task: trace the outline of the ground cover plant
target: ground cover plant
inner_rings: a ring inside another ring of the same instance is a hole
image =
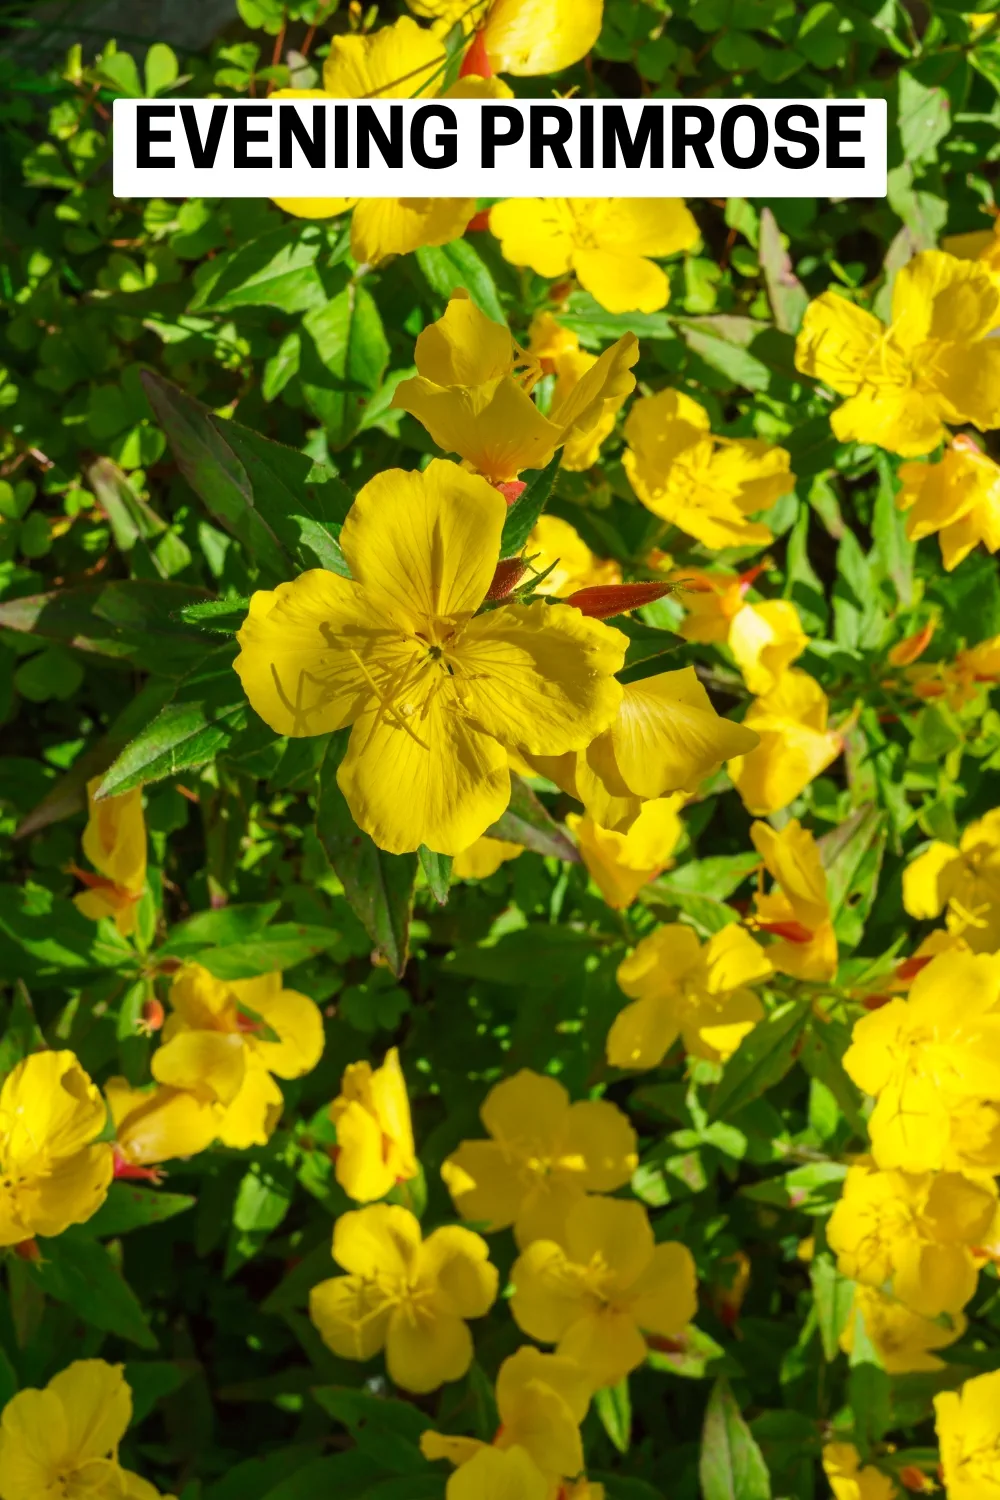
[[[3,8],[0,386],[0,837],[0,1005],[0,1498],[339,1500],[685,1500],[891,1500],[905,1491],[994,1500],[1000,1486],[1000,719],[991,697],[1000,678],[1000,245],[995,228],[1000,16],[942,4],[773,0],[413,0],[406,6],[240,0],[229,31],[196,56],[88,34],[48,66],[31,6]],[[110,193],[110,104],[118,96],[259,96],[282,89],[336,95],[887,97],[890,190],[886,201],[123,201]]]

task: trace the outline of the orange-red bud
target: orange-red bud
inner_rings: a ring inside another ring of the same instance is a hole
[[[933,1480],[914,1465],[907,1465],[899,1470],[899,1480],[907,1490],[917,1493],[931,1493],[939,1487]]]
[[[487,51],[484,31],[478,31],[475,36],[464,57],[459,74],[462,78],[471,76],[487,79],[495,75],[491,66]]]
[[[165,1012],[163,1005],[158,998],[153,997],[145,1002],[142,1008],[139,1029],[148,1035],[160,1030],[164,1024]]]
[[[495,602],[508,597],[527,572],[527,565],[523,559],[516,558],[500,561],[497,565],[492,582],[486,596],[488,600]]]
[[[932,619],[919,631],[893,646],[888,653],[888,659],[893,665],[900,666],[908,665],[916,661],[926,649],[934,635],[937,621]]]
[[[39,1265],[42,1258],[36,1239],[30,1238],[13,1245],[14,1254],[21,1260]]]
[[[810,942],[814,934],[802,924],[793,919],[789,920],[758,924],[760,929],[792,943],[803,944]]]
[[[502,482],[496,482],[492,485],[503,497],[509,508],[517,499],[518,500],[526,488],[526,481],[516,480]]]
[[[903,981],[908,981],[913,979],[931,962],[933,955],[914,955],[900,963],[896,968],[897,978]]]
[[[467,226],[467,231],[487,231],[489,227],[490,208],[477,212],[469,222]]]
[[[610,618],[653,602],[671,591],[672,585],[668,582],[660,583],[647,582],[616,585],[596,586],[580,590],[569,596],[564,602],[575,606],[586,616],[599,619]]]

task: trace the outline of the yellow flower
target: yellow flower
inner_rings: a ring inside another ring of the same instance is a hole
[[[750,985],[770,976],[774,969],[763,949],[737,924],[726,925],[702,946],[692,928],[679,924],[665,924],[644,938],[617,971],[618,985],[634,1001],[619,1013],[607,1037],[607,1059],[613,1067],[642,1070],[658,1066],[680,1035],[688,1054],[712,1060],[726,1060],[765,1013]]]
[[[27,1056],[10,1071],[0,1091],[0,1246],[14,1245],[38,1235],[51,1237],[89,1219],[103,1203],[112,1179],[114,1161],[110,1142],[95,1143],[106,1123],[106,1110],[100,1094],[71,1051],[44,1051]]]
[[[104,1093],[115,1127],[115,1178],[159,1180],[158,1164],[176,1158],[191,1157],[208,1148],[218,1136],[226,1113],[225,1107],[205,1094],[170,1087],[134,1088],[122,1077],[113,1077],[105,1084]]]
[[[625,423],[624,469],[634,492],[646,508],[712,549],[765,545],[773,539],[768,525],[748,518],[767,509],[795,486],[788,451],[756,438],[723,439],[712,435],[709,414],[699,403],[680,391],[666,389],[634,402]]]
[[[903,876],[903,900],[906,911],[913,917],[923,920],[935,919],[946,909],[948,931],[963,938],[973,952],[995,953],[1000,946],[1000,808],[969,824],[962,835],[958,848],[941,841],[934,841],[905,868]]]
[[[448,55],[441,39],[405,17],[372,33],[333,36],[324,66],[322,89],[278,89],[270,97],[274,99],[434,98],[440,95]],[[351,226],[351,255],[360,264],[373,264],[392,254],[404,254],[421,247],[443,245],[462,236],[475,212],[475,198],[401,198],[395,199],[301,198],[273,200],[284,210],[302,218],[329,218],[354,208]],[[446,91],[444,97],[511,97],[511,91],[499,80],[476,80],[475,90],[460,84]]]
[[[935,1418],[940,1450],[942,1475],[948,1500],[993,1500],[1000,1491],[1000,1372],[994,1371],[968,1380],[956,1391],[944,1391],[934,1397]]]
[[[769,893],[756,895],[756,925],[779,939],[767,949],[767,955],[776,970],[802,979],[829,980],[837,973],[838,947],[830,915],[826,877],[818,847],[811,833],[803,828],[797,819],[791,819],[779,833],[761,821],[751,825],[751,838],[775,884]]]
[[[154,1079],[168,1087],[190,1091],[222,1107],[217,1137],[225,1145],[237,1148],[266,1143],[282,1112],[283,1097],[271,1074],[287,1079],[300,1077],[315,1067],[323,1051],[323,1018],[314,1002],[298,992],[284,989],[280,972],[237,981],[221,981],[197,964],[187,964],[174,976],[170,996],[172,1011],[162,1031],[163,1042],[150,1062]]]
[[[826,1444],[822,1451],[822,1465],[835,1500],[893,1500],[898,1492],[892,1478],[872,1465],[861,1466],[859,1451],[851,1444],[838,1442]]]
[[[837,439],[875,444],[908,458],[929,453],[948,437],[944,424],[970,423],[983,430],[1000,424],[1000,343],[987,337],[1000,321],[1000,284],[984,265],[931,249],[918,254],[900,270],[894,283],[890,326],[833,292],[825,292],[808,306],[796,344],[796,367],[848,399],[830,417]]]
[[[1000,271],[1000,217],[995,217],[992,228],[942,238],[941,249],[957,258],[977,260],[995,274]],[[995,20],[995,12],[979,14],[966,14],[966,20],[977,28]]]
[[[519,76],[549,74],[562,70],[583,58],[596,42],[602,25],[603,0],[406,0],[413,12],[437,23],[436,28],[445,32],[460,22],[467,34],[476,31],[476,41],[492,72],[506,72]]]
[[[515,843],[482,836],[471,846],[454,857],[451,874],[457,879],[485,879],[495,873],[503,863],[516,859],[524,852],[524,846]]]
[[[514,1291],[509,1303],[518,1326],[535,1339],[557,1345],[557,1353],[576,1361],[596,1387],[615,1384],[644,1362],[647,1352],[646,1334],[669,1338],[681,1333],[697,1310],[697,1281],[694,1260],[685,1246],[675,1242],[656,1244],[645,1207],[633,1201],[592,1196],[572,1209],[558,1238],[535,1240],[523,1251],[510,1273]]]
[[[997,1209],[997,1186],[988,1176],[977,1180],[954,1172],[913,1173],[881,1170],[864,1164],[849,1168],[841,1198],[827,1224],[827,1241],[838,1258],[838,1268],[843,1275],[870,1287],[891,1289],[892,1295],[912,1311],[931,1319],[960,1312],[975,1292],[979,1272],[973,1249],[983,1244]]]
[[[535,592],[558,597],[565,597],[583,588],[621,583],[621,569],[615,561],[598,558],[583,541],[570,523],[553,515],[543,514],[538,520],[525,545],[525,557],[530,559],[532,571],[541,574],[549,570]]]
[[[460,1214],[492,1231],[512,1226],[519,1246],[557,1231],[568,1211],[588,1193],[611,1192],[628,1182],[638,1162],[636,1134],[624,1112],[609,1102],[594,1099],[571,1103],[566,1089],[554,1079],[523,1069],[492,1087],[479,1111],[490,1140],[464,1140],[442,1166],[442,1176]]]
[[[490,209],[490,230],[499,238],[504,259],[516,266],[528,266],[541,277],[556,278],[574,272],[580,285],[611,313],[654,312],[667,305],[670,293],[668,277],[651,257],[664,257],[692,247],[700,239],[699,227],[681,199],[672,198],[645,199],[519,199],[506,200]]]
[[[839,1341],[842,1349],[850,1355],[854,1346],[856,1316],[860,1315],[869,1338],[885,1371],[891,1375],[943,1369],[944,1364],[933,1351],[946,1347],[960,1338],[967,1325],[965,1317],[960,1313],[947,1320],[931,1320],[920,1315],[875,1288],[859,1285],[855,1289],[853,1307]]]
[[[590,444],[604,422],[609,405],[614,413],[635,386],[631,370],[640,352],[635,335],[625,334],[553,400],[548,416],[543,415],[529,395],[542,372],[540,362],[520,349],[506,327],[486,317],[463,290],[453,294],[443,317],[423,330],[414,346],[418,375],[398,385],[391,404],[419,419],[440,449],[459,454],[472,468],[496,485],[512,482],[522,469],[543,469],[563,443]]]
[[[0,1493],[4,1500],[40,1500],[55,1494],[68,1500],[159,1500],[156,1488],[139,1476],[119,1467],[117,1449],[132,1417],[132,1393],[122,1374],[124,1367],[96,1359],[77,1360],[54,1376],[44,1389],[26,1388],[14,1395],[5,1406],[0,1423]]]
[[[529,329],[528,352],[537,358],[547,373],[554,373],[556,356],[568,352],[576,352],[579,348],[579,339],[575,333],[561,324],[550,312],[542,310],[534,314]]]
[[[609,729],[593,739],[584,752],[557,760],[523,754],[533,768],[582,802],[592,819],[604,828],[626,832],[637,819],[643,802],[681,791],[692,792],[729,757],[754,750],[758,740],[753,730],[719,716],[691,666],[626,684],[617,716]]]
[[[426,845],[445,855],[464,851],[502,815],[511,795],[507,751],[524,742],[534,753],[553,754],[583,748],[613,720],[622,692],[613,675],[622,665],[626,641],[621,633],[563,604],[506,605],[473,619],[490,589],[507,505],[485,481],[446,461],[433,461],[422,474],[395,470],[376,476],[360,490],[339,537],[353,579],[316,569],[270,592],[256,592],[238,639],[243,649],[235,664],[252,705],[276,733],[303,737],[355,725],[337,777],[356,823],[382,848],[398,854]]]
[[[330,1114],[337,1131],[336,1179],[348,1196],[363,1204],[384,1197],[395,1184],[414,1179],[418,1174],[407,1091],[396,1048],[389,1049],[381,1067],[374,1070],[366,1060],[349,1065],[343,1075],[340,1095],[331,1103]]]
[[[428,1430],[421,1437],[421,1450],[429,1460],[447,1459],[463,1472],[479,1475],[490,1472],[489,1465],[483,1465],[480,1455],[485,1452],[512,1452],[526,1455],[534,1469],[544,1477],[547,1496],[552,1482],[577,1475],[583,1469],[583,1452],[579,1428],[587,1412],[593,1387],[587,1374],[576,1361],[523,1346],[501,1363],[496,1382],[496,1397],[500,1426],[491,1446],[467,1437],[452,1437]],[[456,1492],[473,1500],[480,1500],[481,1492],[468,1485]],[[450,1500],[453,1495],[453,1479],[447,1491]],[[519,1460],[519,1467],[527,1474],[527,1466]],[[512,1492],[516,1500],[521,1491]],[[511,1463],[509,1472],[517,1472]]]
[[[771,691],[791,664],[806,649],[808,642],[794,604],[784,599],[747,602],[745,596],[760,567],[739,575],[726,573],[680,572],[676,574],[677,598],[687,611],[678,631],[688,641],[728,644],[750,692],[759,695]]]
[[[479,1446],[475,1454],[451,1475],[445,1490],[446,1500],[553,1500],[550,1483],[522,1447],[501,1449],[483,1444]]]
[[[118,795],[95,801],[95,794],[103,778],[99,776],[87,782],[88,821],[83,834],[82,849],[96,874],[72,866],[72,871],[88,888],[73,898],[81,914],[94,920],[111,916],[123,937],[135,931],[137,904],[144,893],[146,882],[146,832],[140,788]]]
[[[730,761],[728,771],[748,811],[763,818],[787,806],[843,751],[842,735],[827,729],[829,702],[818,682],[794,667],[785,672],[771,691],[753,701],[743,723],[760,737],[756,748]]]
[[[856,1022],[843,1063],[854,1083],[878,1100],[868,1123],[873,1155],[878,1166],[919,1173],[930,1170],[1000,1171],[1000,958],[945,950],[918,973],[906,999],[897,998]]]
[[[927,464],[912,462],[901,465],[898,473],[903,485],[897,499],[898,508],[909,512],[906,523],[907,536],[915,542],[937,531],[945,570],[952,571],[981,541],[991,554],[1000,548],[1000,467],[964,434],[956,435],[940,460]]]
[[[684,829],[678,813],[686,800],[682,793],[670,797],[646,801],[626,834],[603,828],[589,816],[569,815],[565,821],[576,838],[584,863],[608,905],[619,910],[627,908],[635,899],[640,889],[672,863],[671,857]]]
[[[465,1375],[473,1358],[473,1342],[465,1320],[485,1316],[497,1296],[498,1273],[488,1260],[488,1249],[483,1238],[460,1226],[441,1227],[423,1241],[418,1220],[407,1210],[396,1205],[377,1204],[341,1215],[334,1225],[333,1257],[348,1274],[327,1280],[311,1289],[309,1315],[327,1346],[341,1358],[365,1361],[384,1349],[388,1374],[395,1384],[415,1393],[425,1393]]]

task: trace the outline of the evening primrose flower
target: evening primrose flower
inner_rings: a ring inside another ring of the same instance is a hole
[[[89,1219],[103,1203],[112,1180],[114,1159],[111,1143],[95,1141],[104,1129],[107,1114],[100,1093],[71,1051],[45,1051],[29,1055],[10,1071],[0,1091],[0,1246],[14,1245],[38,1235],[51,1237]]]
[[[492,1445],[465,1437],[451,1437],[428,1429],[421,1437],[421,1450],[428,1460],[446,1459],[468,1474],[486,1472],[479,1459],[483,1451],[523,1453],[545,1481],[544,1495],[550,1496],[552,1483],[578,1475],[583,1467],[583,1451],[579,1428],[589,1407],[593,1383],[578,1362],[525,1345],[501,1363],[496,1382],[496,1399],[500,1425]],[[467,1486],[456,1493],[478,1500],[482,1493]],[[447,1492],[450,1499],[455,1494],[451,1482]]]
[[[907,1308],[930,1319],[960,1312],[975,1292],[979,1272],[973,1250],[984,1243],[998,1206],[997,1189],[991,1177],[971,1178],[957,1172],[906,1173],[860,1164],[849,1168],[841,1196],[827,1225],[827,1240],[838,1259],[840,1274],[870,1287],[887,1287]]]
[[[44,1389],[26,1388],[14,1395],[5,1406],[0,1423],[0,1495],[5,1500],[38,1500],[55,1494],[68,1500],[159,1500],[155,1486],[119,1465],[116,1452],[132,1418],[132,1393],[124,1378],[124,1367],[96,1359],[76,1360],[53,1377]]]
[[[120,1077],[112,1077],[104,1086],[105,1097],[115,1126],[114,1157],[115,1178],[160,1180],[159,1165],[174,1158],[189,1158],[208,1148],[218,1135],[226,1113],[225,1107],[206,1094],[168,1087],[136,1088]]]
[[[995,274],[1000,274],[1000,216],[996,216],[992,228],[943,237],[941,244],[942,250],[957,258],[977,260]],[[968,14],[965,19],[977,29],[981,26],[996,19],[995,12],[979,14]]]
[[[843,750],[843,736],[828,729],[829,701],[819,684],[806,673],[792,667],[782,675],[773,689],[753,701],[745,716],[744,727],[757,733],[760,742],[749,753],[730,760],[728,771],[748,811],[763,818],[789,805]]]
[[[522,469],[543,469],[560,446],[572,440],[587,445],[604,422],[609,402],[616,411],[636,384],[630,369],[639,356],[636,336],[625,333],[554,399],[546,417],[529,395],[542,372],[539,361],[521,350],[506,327],[486,317],[463,289],[453,295],[443,316],[420,333],[415,346],[416,376],[397,385],[391,404],[419,419],[441,450],[456,453],[494,485],[510,484]]]
[[[622,910],[631,905],[640,890],[672,863],[671,857],[683,832],[679,811],[686,799],[683,794],[644,802],[636,819],[625,833],[601,827],[590,816],[568,815],[566,822],[577,841],[583,861],[605,900],[613,909]]]
[[[918,972],[906,999],[896,998],[857,1021],[842,1065],[859,1088],[877,1099],[868,1123],[874,1160],[880,1167],[918,1173],[933,1170],[1000,1171],[1000,957],[945,950]]]
[[[499,1274],[489,1261],[487,1244],[480,1236],[461,1226],[440,1227],[423,1241],[419,1222],[411,1212],[397,1205],[377,1204],[340,1215],[334,1227],[332,1256],[348,1274],[320,1282],[309,1294],[309,1315],[327,1346],[341,1358],[366,1361],[384,1349],[388,1374],[395,1384],[414,1393],[426,1393],[465,1375],[473,1358],[473,1342],[465,1320],[485,1316],[497,1296]]]
[[[853,1306],[839,1340],[841,1349],[850,1354],[854,1347],[856,1318],[860,1315],[866,1332],[885,1371],[891,1375],[940,1370],[945,1364],[934,1352],[955,1342],[965,1331],[967,1321],[962,1313],[934,1320],[922,1316],[876,1288],[856,1285]]]
[[[460,1214],[494,1231],[513,1225],[516,1242],[522,1246],[539,1237],[551,1235],[563,1221],[567,1212],[588,1193],[609,1193],[628,1182],[638,1162],[636,1134],[626,1115],[610,1102],[592,1099],[572,1103],[565,1088],[553,1078],[524,1069],[490,1089],[479,1111],[490,1140],[464,1140],[442,1166],[442,1176]]]
[[[896,505],[907,512],[906,534],[914,542],[938,532],[944,568],[951,572],[981,541],[990,554],[1000,549],[1000,467],[965,434],[955,436],[939,461],[928,463],[909,462],[901,465],[899,471],[902,486]]]
[[[277,734],[316,735],[354,724],[337,779],[356,822],[383,849],[400,854],[424,845],[442,854],[457,854],[471,846],[503,813],[511,796],[508,751],[521,744],[542,755],[582,749],[613,720],[623,692],[613,675],[623,664],[626,639],[620,632],[563,604],[506,605],[474,618],[492,583],[507,506],[488,483],[447,461],[433,461],[422,474],[394,470],[378,475],[361,489],[341,530],[340,545],[353,575],[350,580],[318,568],[252,598],[249,614],[238,636],[243,651],[234,664],[253,707]]]
[[[922,251],[899,270],[893,287],[891,319],[887,327],[870,313],[829,290],[808,305],[794,353],[797,369],[847,398],[830,418],[837,439],[875,444],[908,458],[929,453],[948,437],[946,426],[970,423],[983,431],[1000,424],[1000,342],[987,337],[1000,321],[1000,281],[980,262],[958,259],[940,250]]]
[[[712,549],[766,545],[774,539],[768,525],[749,517],[770,509],[776,501],[794,487],[795,477],[790,470],[790,455],[785,449],[754,438],[725,439],[712,434],[709,413],[691,397],[677,390],[665,389],[634,402],[625,423],[623,465],[632,488],[645,507]]]
[[[634,824],[644,802],[680,791],[692,792],[729,757],[753,751],[758,743],[754,730],[719,716],[691,666],[625,685],[619,710],[610,728],[592,740],[584,752],[558,759],[527,755],[529,765],[583,803],[590,817],[604,828],[625,832]]]
[[[763,1005],[750,987],[774,972],[768,955],[739,924],[728,924],[702,945],[690,926],[665,923],[642,940],[616,971],[619,987],[634,1000],[619,1013],[607,1037],[607,1060],[614,1067],[643,1070],[658,1066],[680,1036],[689,1055],[724,1062],[764,1015]]]
[[[435,98],[440,95],[448,57],[442,40],[406,16],[371,33],[333,36],[323,67],[323,89],[277,89],[271,99]],[[354,209],[351,225],[351,254],[359,264],[373,264],[392,254],[404,254],[424,246],[441,246],[462,236],[475,212],[475,198],[430,198],[380,199],[324,198],[275,199],[279,207],[298,217],[325,219]],[[444,97],[510,97],[510,90],[500,81],[479,79],[466,79],[444,93]]]
[[[88,888],[74,897],[75,906],[84,915],[94,920],[111,916],[120,934],[127,936],[136,930],[137,904],[144,893],[146,882],[147,843],[141,789],[136,788],[121,795],[97,800],[95,795],[104,777],[98,776],[87,783],[88,817],[82,840],[83,852],[96,874],[73,866],[73,872]]]
[[[272,1075],[291,1080],[307,1073],[319,1062],[324,1040],[322,1016],[312,999],[283,987],[280,972],[236,981],[220,981],[198,964],[185,964],[173,978],[170,996],[172,1011],[162,1030],[162,1044],[152,1057],[151,1070],[158,1083],[192,1092],[222,1107],[217,1137],[223,1144],[240,1149],[266,1143],[280,1118],[284,1098]]]
[[[406,0],[413,12],[436,23],[435,29],[446,33],[454,24],[461,24],[467,35],[475,34],[471,53],[477,64],[475,71],[489,77],[487,70],[519,76],[547,75],[562,70],[583,58],[596,43],[602,24],[603,0]]]
[[[454,857],[451,874],[457,879],[486,879],[497,871],[503,863],[517,859],[524,851],[524,846],[513,842],[493,838],[483,835],[471,846]]]
[[[333,1101],[329,1112],[337,1132],[336,1179],[349,1197],[363,1204],[384,1197],[395,1185],[415,1178],[420,1170],[415,1151],[407,1091],[396,1048],[390,1048],[381,1067],[373,1070],[367,1060],[349,1065],[343,1075],[340,1095]]]
[[[894,1500],[898,1493],[892,1478],[872,1465],[862,1465],[858,1450],[850,1443],[827,1443],[822,1450],[822,1466],[835,1500]]]
[[[701,237],[697,224],[681,198],[607,199],[517,198],[498,203],[490,211],[490,229],[500,241],[503,257],[514,266],[528,266],[540,276],[554,279],[574,272],[581,287],[610,313],[654,312],[666,306],[670,295],[669,278],[653,261],[693,247]]]
[[[615,1384],[644,1362],[647,1354],[646,1334],[669,1338],[681,1333],[697,1311],[697,1281],[694,1260],[686,1247],[677,1242],[655,1243],[646,1209],[638,1202],[591,1196],[570,1211],[557,1238],[535,1240],[523,1250],[510,1273],[514,1289],[509,1305],[518,1325],[533,1338],[557,1345],[557,1353],[578,1363],[596,1387]]]
[[[621,568],[612,560],[599,559],[590,549],[569,522],[550,514],[542,514],[536,523],[525,546],[525,557],[529,559],[533,572],[545,575],[536,588],[536,593],[565,598],[580,589],[618,584],[621,580]]]
[[[763,822],[754,822],[749,833],[774,883],[770,892],[756,896],[754,925],[779,939],[766,950],[774,969],[801,979],[829,980],[837,973],[838,948],[830,913],[826,876],[814,837],[793,818],[778,832]]]
[[[482,1444],[471,1458],[451,1475],[445,1489],[445,1500],[551,1500],[552,1490],[548,1480],[521,1446],[503,1449]]]
[[[933,920],[946,911],[947,930],[963,938],[974,952],[995,953],[1000,947],[1000,811],[998,807],[967,826],[957,848],[942,841],[934,841],[905,868],[903,875],[903,904],[909,915],[922,920]]]
[[[969,1379],[956,1391],[942,1391],[933,1398],[943,1481],[949,1500],[993,1500],[1000,1491],[1000,1371],[994,1371]]]
[[[791,601],[780,599],[749,602],[745,596],[761,567],[755,567],[740,575],[722,572],[680,572],[675,575],[677,598],[687,612],[678,629],[684,639],[697,642],[727,644],[750,692],[759,695],[772,691],[789,665],[809,646],[796,607]]]

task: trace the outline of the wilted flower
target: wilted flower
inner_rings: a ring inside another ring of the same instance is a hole
[[[612,1066],[642,1070],[658,1066],[679,1036],[689,1054],[713,1060],[726,1060],[765,1013],[759,999],[749,986],[771,975],[774,970],[765,951],[738,924],[728,924],[702,945],[691,927],[665,923],[643,939],[619,967],[616,978],[623,992],[635,999],[617,1017],[607,1037],[607,1057]]]
[[[762,821],[751,825],[751,838],[775,883],[769,893],[756,895],[755,925],[778,939],[767,948],[767,956],[777,970],[802,979],[827,980],[836,974],[838,963],[838,945],[830,915],[826,876],[818,847],[811,833],[802,827],[797,819],[792,819],[778,832]]]
[[[636,819],[625,833],[602,827],[589,816],[568,815],[566,822],[576,839],[585,865],[609,906],[621,910],[629,906],[642,888],[672,863],[671,857],[683,832],[679,812],[686,799],[682,793],[670,797],[650,800],[643,803]]]
[[[929,453],[948,437],[944,424],[971,423],[982,431],[1000,424],[1000,343],[987,337],[1000,321],[1000,283],[980,262],[961,260],[936,249],[919,253],[898,271],[893,289],[891,320],[887,328],[875,316],[830,290],[808,306],[796,344],[796,367],[848,399],[830,416],[837,439],[875,444],[908,458]]]
[[[488,1258],[488,1246],[480,1236],[461,1226],[442,1226],[423,1241],[419,1221],[408,1210],[394,1205],[378,1204],[340,1215],[334,1226],[333,1257],[348,1274],[318,1283],[310,1292],[309,1314],[326,1344],[341,1358],[365,1361],[384,1349],[389,1377],[404,1389],[423,1394],[466,1374],[473,1356],[472,1339],[465,1320],[485,1316],[497,1296],[498,1275]]]
[[[974,952],[995,953],[1000,946],[1000,808],[967,825],[957,848],[942,841],[934,841],[906,867],[903,876],[903,900],[906,911],[916,919],[933,920],[946,910],[948,931],[963,938]]]
[[[568,1211],[588,1193],[610,1192],[628,1182],[637,1164],[636,1134],[626,1115],[609,1101],[588,1100],[572,1103],[565,1088],[554,1079],[523,1069],[491,1088],[479,1111],[490,1140],[464,1140],[442,1166],[442,1176],[461,1215],[494,1231],[512,1225],[519,1246],[552,1233],[562,1224]]]
[[[111,1143],[95,1141],[105,1128],[106,1110],[100,1093],[71,1051],[42,1051],[22,1059],[7,1076],[0,1091],[0,1246],[14,1245],[38,1235],[51,1237],[89,1219],[103,1203],[113,1176],[114,1159]]]
[[[237,981],[222,981],[194,962],[183,966],[173,978],[170,996],[172,1010],[162,1030],[162,1044],[152,1057],[151,1068],[155,1080],[172,1088],[190,1091],[222,1107],[217,1137],[226,1145],[239,1148],[266,1144],[280,1116],[284,1098],[272,1075],[291,1080],[312,1071],[322,1054],[324,1038],[322,1016],[311,998],[283,987],[280,972]]]
[[[622,461],[633,490],[646,508],[711,548],[762,546],[774,539],[767,525],[750,517],[769,508],[795,485],[787,450],[752,438],[725,439],[712,435],[709,414],[699,403],[680,391],[666,389],[634,402],[624,425],[627,447]]]
[[[132,1393],[124,1378],[124,1367],[96,1359],[76,1360],[53,1377],[44,1389],[26,1388],[14,1395],[5,1406],[0,1423],[0,1493],[4,1500],[36,1500],[55,1494],[77,1500],[160,1500],[154,1485],[120,1466],[116,1455],[132,1416]]]
[[[785,672],[771,691],[754,700],[745,716],[744,726],[759,735],[758,747],[729,762],[728,771],[748,811],[762,818],[787,806],[843,751],[843,736],[827,728],[829,701],[819,684],[804,672],[793,668]]]
[[[366,1060],[349,1065],[343,1075],[340,1094],[333,1102],[329,1111],[337,1132],[336,1179],[350,1198],[363,1203],[381,1199],[394,1185],[416,1178],[419,1168],[415,1153],[408,1097],[397,1048],[390,1048],[381,1067],[374,1070]]]
[[[74,897],[75,905],[82,914],[94,920],[110,916],[123,937],[135,931],[138,903],[144,893],[146,882],[147,842],[141,788],[99,800],[95,796],[103,778],[99,776],[87,782],[88,820],[81,842],[84,854],[97,874],[73,866],[72,871],[88,888]]]
[[[271,592],[256,592],[238,638],[243,649],[235,664],[252,705],[276,733],[303,737],[355,725],[337,777],[355,820],[383,849],[399,853],[426,846],[445,855],[467,850],[503,813],[511,796],[507,750],[522,744],[542,755],[584,748],[615,717],[622,690],[612,674],[622,666],[626,641],[621,633],[563,604],[506,605],[474,618],[492,583],[507,506],[494,488],[452,463],[438,460],[420,474],[396,470],[378,475],[361,489],[341,531],[340,543],[353,578],[315,569]]]
[[[523,1250],[510,1275],[515,1290],[509,1304],[514,1318],[526,1333],[543,1342],[557,1344],[557,1353],[578,1363],[596,1387],[614,1384],[646,1360],[646,1334],[667,1338],[681,1333],[697,1309],[697,1281],[694,1260],[685,1246],[675,1242],[656,1244],[645,1208],[637,1202],[593,1196],[571,1209],[559,1236],[535,1240]]]
[[[666,306],[671,292],[666,274],[650,257],[664,257],[692,247],[700,238],[698,226],[681,199],[672,198],[644,199],[517,199],[502,201],[490,210],[490,228],[500,241],[504,259],[516,266],[528,266],[540,276],[557,279],[573,271],[581,287],[590,293],[601,306],[613,313],[654,312]]]

